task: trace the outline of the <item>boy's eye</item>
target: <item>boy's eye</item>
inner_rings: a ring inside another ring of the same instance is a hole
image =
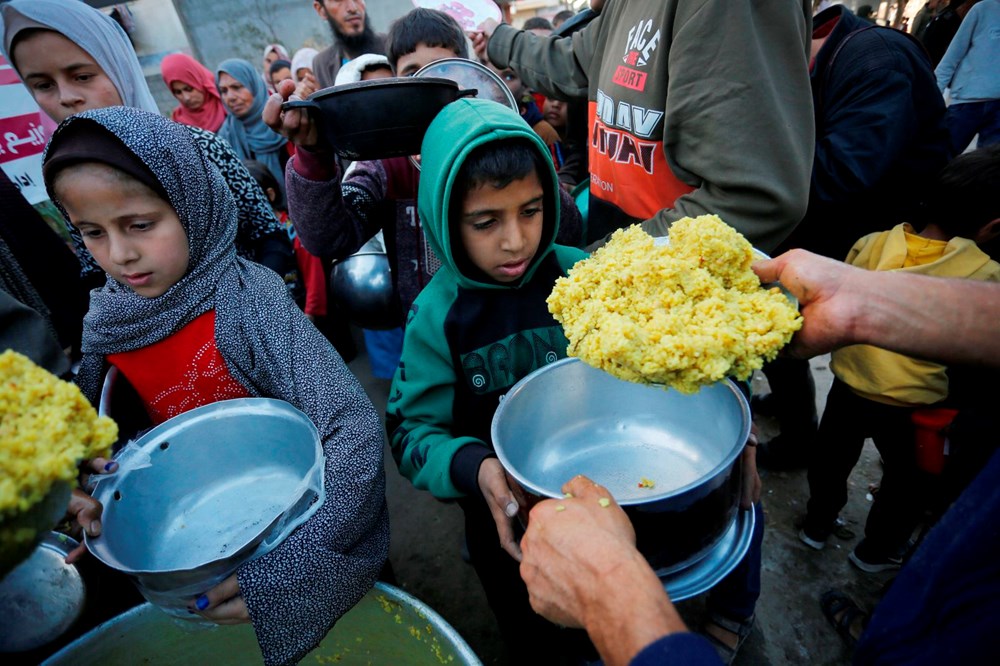
[[[525,217],[533,217],[541,212],[541,208],[537,207],[528,208],[523,210],[522,213]]]

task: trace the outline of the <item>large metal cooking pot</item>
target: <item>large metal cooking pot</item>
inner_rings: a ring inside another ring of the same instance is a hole
[[[340,155],[351,160],[371,160],[416,154],[420,152],[422,140],[428,126],[444,106],[462,97],[475,96],[476,90],[460,90],[454,81],[441,78],[390,78],[364,81],[326,88],[313,93],[307,100],[284,102],[282,109],[307,109],[319,123],[320,136]]]
[[[301,660],[303,664],[337,663],[343,666],[374,664],[405,664],[409,666],[476,665],[481,663],[460,635],[439,615],[425,604],[399,589],[382,583],[378,583],[356,606],[343,616],[315,650]],[[252,627],[248,625],[206,627],[176,621],[145,603],[101,625],[61,650],[44,662],[46,666],[97,664],[104,666],[203,664],[260,664],[260,654]]]
[[[717,382],[690,396],[660,387],[626,382],[571,357],[537,369],[517,383],[504,397],[492,421],[492,442],[503,467],[529,492],[542,497],[562,498],[561,485],[581,473],[606,486],[628,514],[636,530],[638,548],[661,577],[689,566],[714,548],[733,525],[738,513],[742,476],[740,456],[750,430],[750,412],[747,400],[732,381]]]
[[[192,619],[186,608],[189,600],[216,585],[247,561],[276,547],[293,529],[311,516],[323,502],[323,455],[318,432],[307,416],[284,401],[261,398],[250,398],[216,402],[189,411],[164,422],[121,450],[116,457],[119,468],[114,474],[97,475],[93,495],[104,507],[100,537],[84,536],[89,550],[105,564],[132,576],[145,598],[182,618]]]
[[[401,309],[393,284],[389,260],[379,240],[376,236],[369,241],[354,254],[332,266],[329,281],[329,292],[332,299],[350,320],[365,329],[374,330],[394,329],[402,325]]]

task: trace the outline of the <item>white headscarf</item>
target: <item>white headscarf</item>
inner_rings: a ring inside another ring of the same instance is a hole
[[[314,59],[319,52],[315,49],[307,47],[298,50],[294,55],[291,61],[291,70],[295,83],[297,84],[301,81],[297,73],[299,69],[304,68],[312,69]]]
[[[17,68],[10,54],[10,47],[18,33],[27,29],[45,28],[61,34],[89,54],[107,75],[115,86],[124,105],[155,113],[160,113],[147,84],[134,49],[122,27],[108,16],[78,0],[12,0],[0,6],[0,26],[3,32],[3,48],[8,60]]]

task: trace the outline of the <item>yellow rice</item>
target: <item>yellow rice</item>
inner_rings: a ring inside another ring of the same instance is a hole
[[[670,244],[659,247],[638,225],[617,231],[603,248],[576,264],[565,277],[557,280],[547,305],[569,338],[569,354],[624,380],[636,382],[662,384],[687,394],[729,376],[743,380],[775,356],[801,326],[802,318],[777,287],[765,291],[750,266],[754,259],[751,243],[715,215],[679,219],[670,228]]]
[[[73,482],[77,475],[79,461],[107,454],[109,447],[117,437],[117,426],[110,418],[100,417],[75,385],[61,380],[36,365],[23,355],[8,350],[0,354],[0,474],[0,520],[25,511],[42,500],[57,481]]]

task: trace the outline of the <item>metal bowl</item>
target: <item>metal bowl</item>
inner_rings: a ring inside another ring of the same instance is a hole
[[[186,604],[194,597],[220,582],[245,562],[270,550],[317,510],[323,499],[323,456],[319,434],[307,416],[284,401],[258,398],[222,401],[196,408],[166,421],[125,447],[116,458],[120,465],[117,473],[99,476],[92,495],[104,505],[102,536],[85,538],[89,550],[104,563],[133,577],[144,597],[188,620]]]
[[[384,252],[364,249],[334,265],[331,270],[329,287],[332,298],[351,321],[364,328],[372,330],[392,329],[401,325],[400,307],[392,281],[389,260]]]
[[[745,397],[730,380],[710,385],[693,395],[685,395],[672,390],[620,380],[577,359],[567,358],[536,370],[517,383],[501,402],[492,422],[492,443],[503,466],[527,491],[542,497],[562,497],[561,485],[581,473],[605,486],[625,509],[637,531],[637,547],[661,575],[682,569],[701,558],[719,542],[737,516],[742,477],[739,458],[750,430],[750,410]]]
[[[0,653],[30,651],[52,642],[72,626],[83,610],[85,599],[85,585],[76,567],[65,563],[66,556],[79,545],[74,539],[56,532],[46,532],[31,555],[0,581],[0,615],[3,619],[3,629],[0,633]],[[62,513],[66,505],[63,501]]]
[[[377,582],[374,588],[340,619],[315,650],[302,660],[302,664],[337,663],[343,666],[371,664],[405,664],[409,666],[474,665],[482,664],[461,636],[439,615],[425,604],[400,589]],[[101,625],[61,650],[44,662],[44,666],[93,664],[105,666],[197,664],[260,664],[260,653],[251,625],[223,626],[208,628],[174,621],[148,604],[143,604]]]

